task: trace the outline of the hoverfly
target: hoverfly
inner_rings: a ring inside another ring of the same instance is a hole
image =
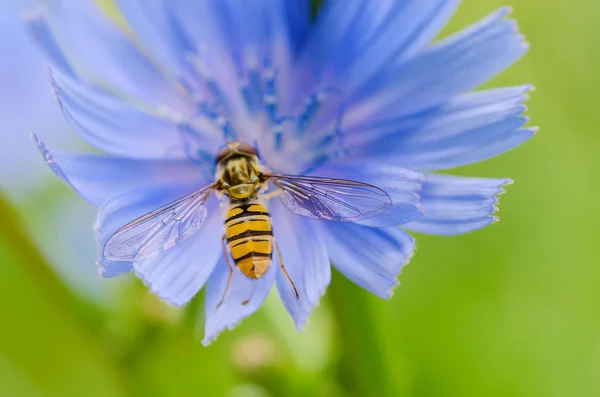
[[[251,146],[238,142],[229,143],[216,157],[216,182],[157,209],[127,224],[114,233],[105,244],[103,252],[106,259],[114,261],[131,261],[146,258],[186,240],[201,228],[207,214],[205,203],[213,192],[221,192],[229,198],[230,207],[225,220],[225,232],[222,238],[222,246],[230,272],[225,292],[217,308],[223,303],[229,289],[235,266],[247,277],[257,279],[263,276],[271,263],[274,247],[277,252],[280,267],[295,292],[297,299],[299,294],[284,265],[280,250],[274,237],[270,216],[261,199],[278,196],[284,206],[296,214],[314,219],[338,221],[361,221],[384,213],[392,206],[392,200],[386,192],[375,186],[355,181],[311,176],[297,176],[265,173],[261,167],[258,152]],[[271,180],[278,190],[264,194]]]

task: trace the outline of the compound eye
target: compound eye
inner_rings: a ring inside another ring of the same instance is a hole
[[[253,146],[243,143],[240,143],[238,147],[237,146],[237,151],[243,154],[258,156],[258,154],[256,150]]]
[[[218,164],[219,163],[226,157],[231,153],[231,150],[228,146],[224,148],[217,154],[215,162]]]

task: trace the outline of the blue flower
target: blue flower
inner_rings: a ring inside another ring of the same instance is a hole
[[[50,167],[82,196],[100,209],[96,223],[100,248],[127,223],[214,182],[215,158],[228,142],[237,140],[257,148],[263,165],[272,172],[355,180],[378,187],[388,194],[392,204],[385,213],[344,222],[308,219],[289,210],[311,217],[311,211],[290,201],[289,194],[268,201],[276,242],[299,297],[275,259],[262,278],[251,279],[236,268],[227,294],[229,268],[221,244],[224,227],[223,203],[213,194],[184,229],[190,231],[207,216],[199,233],[165,240],[152,255],[100,258],[99,264],[106,278],[133,271],[160,297],[173,305],[185,305],[206,283],[206,343],[258,309],[275,284],[285,306],[300,330],[330,282],[330,262],[349,279],[378,296],[389,298],[401,269],[414,252],[415,241],[404,229],[433,234],[452,235],[473,231],[494,222],[498,196],[510,179],[467,178],[429,173],[489,159],[519,145],[535,134],[522,115],[529,85],[467,93],[515,63],[528,49],[506,7],[444,40],[432,43],[460,2],[452,0],[326,2],[315,23],[310,23],[309,1],[259,0],[252,3],[233,1],[116,1],[131,29],[123,30],[88,1],[56,0],[48,5],[47,13],[29,23],[51,61],[51,81],[66,118],[87,141],[106,154],[69,155],[49,152],[43,143],[37,141]],[[328,209],[313,209],[312,217],[322,216]]]

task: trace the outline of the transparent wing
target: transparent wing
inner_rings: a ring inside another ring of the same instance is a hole
[[[116,261],[131,261],[150,257],[160,251],[168,249],[187,239],[200,229],[203,224],[207,214],[207,210],[204,204],[216,186],[213,184],[168,204],[137,219],[122,227],[110,237],[104,247],[104,257],[109,260]]]
[[[388,194],[381,189],[371,185],[355,181],[329,178],[273,174],[268,176],[276,186],[282,190],[281,201],[288,209],[297,214],[314,219],[341,221],[359,221],[371,218],[386,212],[392,206],[392,201]]]

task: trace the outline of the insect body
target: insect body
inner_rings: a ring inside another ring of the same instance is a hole
[[[225,298],[234,272],[234,265],[250,279],[260,279],[270,266],[275,248],[280,267],[295,291],[297,298],[298,293],[285,268],[283,259],[275,238],[270,216],[261,199],[275,193],[287,209],[299,215],[314,219],[357,222],[385,213],[392,204],[390,197],[382,190],[369,184],[348,180],[308,176],[296,176],[265,173],[260,165],[258,154],[253,147],[237,142],[228,144],[216,157],[217,170],[215,182],[203,188],[132,221],[115,232],[107,241],[103,250],[106,259],[114,261],[134,261],[150,257],[163,250],[168,249],[189,238],[202,227],[208,211],[204,204],[213,192],[220,192],[229,198],[230,206],[225,222],[225,233],[222,238],[224,254],[230,269],[228,283],[221,304]],[[276,191],[263,195],[269,181],[277,187]]]
[[[270,264],[273,252],[273,235],[270,216],[264,206],[256,200],[254,202],[234,204],[228,212],[225,224],[227,246],[236,265],[244,274],[251,278],[256,279],[262,277]]]
[[[225,223],[225,234],[222,241],[227,241],[227,247],[238,269],[247,276],[254,279],[262,277],[267,270],[272,260],[274,240],[270,216],[266,209],[260,202],[257,196],[259,191],[268,178],[261,172],[256,151],[251,146],[234,143],[222,150],[217,157],[217,174],[224,193],[230,197],[230,206]],[[219,305],[222,303],[232,280],[233,270],[225,244],[223,244],[224,253],[230,268],[230,272],[225,293]],[[298,297],[298,292],[293,282],[287,273],[280,255],[279,256],[281,269],[288,279]]]

